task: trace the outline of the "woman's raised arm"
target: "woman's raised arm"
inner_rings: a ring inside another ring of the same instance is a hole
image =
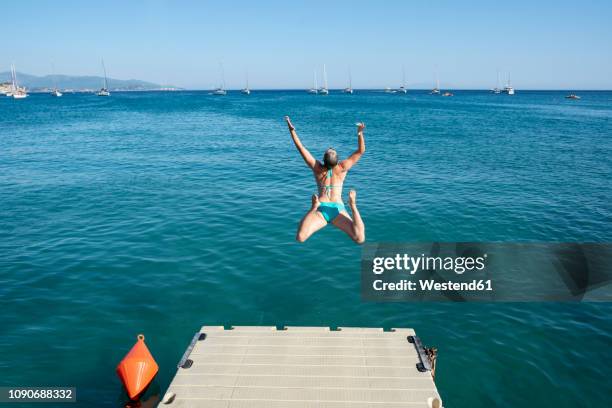
[[[350,155],[347,159],[341,162],[341,165],[344,171],[348,171],[361,157],[365,152],[365,144],[363,132],[365,128],[365,124],[362,122],[358,124],[357,132],[358,140],[358,146],[357,150]]]
[[[312,155],[303,145],[300,140],[295,130],[295,127],[293,126],[289,117],[285,116],[286,121],[293,141],[300,154],[307,165],[312,169],[314,169],[316,162],[315,158]]]

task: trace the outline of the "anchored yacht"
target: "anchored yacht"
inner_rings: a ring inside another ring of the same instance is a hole
[[[318,94],[318,84],[317,79],[316,70],[313,70],[313,87],[308,90],[308,93],[311,94]]]
[[[246,95],[250,95],[251,92],[249,86],[249,81],[248,72],[246,75],[246,86],[245,88],[241,90],[241,93]]]
[[[105,66],[103,58],[101,61],[104,74],[104,79],[103,86],[97,93],[98,96],[106,96],[104,97],[110,96],[110,92],[108,88],[108,84],[106,71]]]
[[[496,87],[491,90],[492,93],[497,94],[501,94],[502,91],[500,87],[500,74],[498,69],[497,74],[497,78]]]
[[[507,79],[507,83],[503,90],[503,92],[508,94],[509,95],[513,95],[515,94],[515,90],[514,89],[511,85],[510,80],[510,73],[508,73]]]
[[[12,82],[12,91],[10,96],[11,96],[15,99],[23,99],[27,97],[28,97],[25,87],[19,87],[18,85],[15,67],[13,63],[11,66]],[[9,96],[8,93],[7,96]]]
[[[328,95],[329,93],[327,81],[326,67],[324,63],[323,65],[323,87],[319,89],[318,93],[322,95]]]
[[[402,84],[397,91],[399,93],[401,93],[406,94],[407,92],[405,77],[405,67],[402,67]]]
[[[436,84],[435,88],[431,90],[430,94],[434,95],[438,95],[441,93],[440,90],[439,79],[437,71],[436,71],[435,75],[436,79]]]
[[[212,94],[215,95],[219,96],[223,96],[227,94],[227,92],[225,89],[225,81],[223,64],[221,63],[220,62],[221,79],[221,83],[219,87],[213,90]]]
[[[348,87],[343,90],[343,93],[349,94],[353,94],[352,81],[350,67],[349,70],[348,74],[349,78]]]
[[[53,85],[53,89],[50,94],[55,97],[60,97],[63,95],[60,91],[57,86],[57,78],[55,74],[55,69],[53,63],[52,65],[52,73]]]

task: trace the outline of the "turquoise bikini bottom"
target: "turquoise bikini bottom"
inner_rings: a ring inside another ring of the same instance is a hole
[[[325,220],[329,223],[333,221],[342,211],[346,211],[345,205],[343,203],[333,202],[320,202],[320,206],[319,206],[317,211],[321,212]]]

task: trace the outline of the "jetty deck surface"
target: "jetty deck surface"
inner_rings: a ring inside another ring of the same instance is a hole
[[[335,330],[325,327],[288,327],[281,330],[274,327],[235,327],[226,330],[222,327],[204,326],[195,336],[180,362],[178,370],[159,406],[217,408],[324,408],[373,407],[379,408],[428,407],[428,398],[440,398],[430,371],[418,371],[417,365],[420,361],[416,346],[407,337],[416,335],[412,329],[394,329],[390,331],[374,328],[339,328]]]

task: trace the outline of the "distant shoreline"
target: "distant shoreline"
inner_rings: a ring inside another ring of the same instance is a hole
[[[213,89],[203,89],[199,88],[195,89],[182,88],[166,89],[116,89],[110,88],[111,92],[127,93],[148,92],[170,92],[174,93],[179,92],[213,92]],[[612,92],[612,89],[569,89],[518,89],[516,93],[525,92],[604,92]],[[257,89],[251,88],[251,92],[301,92],[306,93],[307,89],[298,88],[280,89]],[[450,90],[454,92],[478,92],[491,93],[491,89],[466,89],[444,88],[442,90]],[[63,92],[70,93],[94,93],[98,90],[88,89],[59,89]],[[431,89],[416,89],[408,89],[408,93],[399,95],[395,94],[392,95],[398,97],[412,94],[429,93]],[[354,88],[354,92],[385,93],[385,90],[381,88],[366,88],[362,89]],[[51,92],[51,90],[27,90],[32,94],[45,94]],[[336,89],[330,88],[330,93],[339,94],[343,94],[343,89],[340,88]],[[227,93],[241,93],[241,88],[227,89]]]
[[[17,78],[18,85],[26,88],[29,93],[42,93],[51,92],[56,85],[62,92],[78,92],[82,93],[97,92],[103,84],[104,78],[99,76],[67,75],[63,74],[38,76],[17,71]],[[108,84],[111,92],[147,92],[214,91],[210,88],[186,88],[167,83],[157,83],[136,79],[126,79],[108,78]],[[516,87],[517,92],[535,91],[540,92],[604,92],[612,89],[587,89],[567,88],[545,89],[524,88]],[[259,89],[250,87],[251,91],[262,92],[304,92],[310,87],[304,83],[304,87],[296,88],[263,88]],[[434,85],[430,86],[426,83],[413,83],[414,89],[408,82],[405,86],[409,93],[430,92]],[[492,87],[480,88],[456,88],[451,84],[447,86],[441,86],[442,91],[465,92],[490,91]],[[0,86],[9,86],[11,79],[10,72],[0,72]],[[388,86],[381,86],[377,88],[352,88],[357,92],[382,92]],[[337,88],[329,88],[332,93],[342,92],[344,86]],[[240,91],[242,87],[225,89],[230,92]]]

